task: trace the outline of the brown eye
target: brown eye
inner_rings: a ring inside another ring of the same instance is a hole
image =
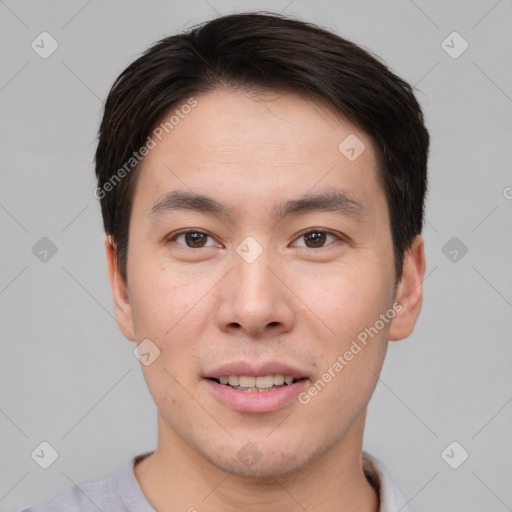
[[[301,246],[308,248],[315,248],[313,249],[322,248],[331,244],[335,241],[340,239],[340,237],[332,233],[325,231],[317,230],[313,230],[308,232],[301,235],[298,240],[303,240],[305,244],[298,244]]]
[[[186,245],[193,248],[202,247],[203,247],[206,241],[207,237],[207,235],[200,233],[191,232],[189,233],[184,234]]]
[[[181,245],[191,248],[197,249],[210,246],[215,244],[207,244],[209,237],[211,240],[211,237],[205,233],[197,231],[187,231],[176,234],[168,241],[174,241]],[[179,241],[181,237],[184,241]]]
[[[305,235],[304,236],[305,241],[306,239],[306,246],[311,247],[315,248],[323,246],[327,237],[325,233],[319,232],[312,232]],[[309,242],[312,245],[308,245]]]

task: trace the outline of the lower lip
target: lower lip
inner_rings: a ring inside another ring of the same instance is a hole
[[[301,380],[292,384],[284,386],[278,389],[260,392],[249,392],[237,390],[233,388],[208,379],[204,379],[207,385],[217,398],[232,409],[240,412],[257,413],[272,412],[280,409],[292,402],[297,396],[302,391],[308,386],[308,379]]]

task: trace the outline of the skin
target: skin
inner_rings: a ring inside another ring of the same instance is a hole
[[[405,256],[403,275],[397,288],[394,275],[392,239],[385,196],[377,180],[375,152],[370,138],[323,104],[294,94],[273,92],[251,93],[223,89],[195,97],[199,104],[145,156],[134,197],[129,233],[127,285],[121,279],[110,237],[105,240],[110,279],[119,327],[128,339],[139,343],[148,337],[160,350],[160,356],[142,371],[158,410],[158,443],[155,451],[135,466],[136,477],[149,502],[158,510],[245,511],[378,511],[378,498],[363,473],[361,455],[366,410],[385,356],[388,341],[408,337],[420,313],[425,265],[423,239],[419,235]],[[392,308],[397,300],[402,310],[306,405],[295,401],[278,411],[258,414],[233,411],[217,399],[201,379],[207,369],[236,359],[285,361],[305,371],[314,384],[366,327],[373,326],[381,314]],[[333,212],[313,212],[287,217],[276,223],[269,213],[274,203],[332,189],[342,190],[365,205],[367,216],[358,219]],[[150,219],[150,211],[163,195],[175,189],[208,195],[236,210],[234,218],[183,210]],[[339,143],[353,133],[367,146],[364,152],[352,163],[338,149]],[[234,250],[248,235],[257,240],[264,252],[249,264]],[[236,454],[249,441],[257,448],[262,458],[251,468],[242,463]],[[208,234],[201,247],[180,236],[170,241],[176,231],[191,227]],[[327,235],[317,248],[302,230],[338,232],[340,238]]]

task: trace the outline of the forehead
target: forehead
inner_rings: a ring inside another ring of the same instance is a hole
[[[181,110],[179,106],[163,117],[162,124],[175,112],[175,123],[168,126],[155,146],[143,160],[138,186],[139,193],[155,197],[176,188],[207,195],[215,194],[226,202],[251,201],[260,203],[270,196],[302,196],[309,191],[317,193],[334,187],[348,192],[350,196],[361,199],[383,194],[378,185],[375,152],[370,138],[322,103],[293,93],[265,92],[257,93],[221,89],[194,97],[197,103],[194,108]]]

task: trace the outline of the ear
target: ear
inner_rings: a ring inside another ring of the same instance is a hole
[[[397,313],[391,322],[389,333],[389,341],[395,341],[400,340],[409,336],[412,332],[419,316],[422,304],[423,294],[423,282],[425,271],[424,241],[422,236],[418,235],[415,239],[411,247],[404,256],[404,262],[401,279],[396,295],[395,300],[402,308],[396,308]]]
[[[105,239],[105,245],[109,280],[114,302],[115,312],[119,328],[124,336],[131,341],[135,341],[135,333],[132,312],[127,287],[120,274],[117,262],[117,249],[111,237],[108,234]]]

